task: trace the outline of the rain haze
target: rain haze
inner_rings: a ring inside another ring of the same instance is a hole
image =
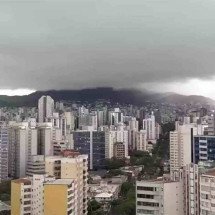
[[[59,89],[81,89],[91,87],[109,87],[122,88],[135,87],[139,89],[147,89],[162,92],[175,92],[183,94],[197,94],[215,98],[213,91],[215,80],[215,19],[214,15],[215,5],[215,0],[131,0],[82,0],[58,1],[46,0],[9,1],[0,1],[0,94],[26,94],[36,90]]]

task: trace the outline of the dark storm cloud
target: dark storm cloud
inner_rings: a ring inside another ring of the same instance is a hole
[[[67,89],[100,86],[127,87],[138,86],[150,82],[179,81],[192,78],[199,78],[210,79],[214,74],[215,60],[215,1],[209,0],[103,0],[37,1],[20,1],[0,1],[0,88],[62,89]]]

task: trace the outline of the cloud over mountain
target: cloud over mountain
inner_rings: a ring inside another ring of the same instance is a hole
[[[150,83],[155,84],[165,82],[185,81],[193,78],[210,79],[214,76],[215,60],[215,28],[214,10],[215,1],[209,0],[189,1],[185,0],[177,1],[167,0],[163,1],[123,0],[82,0],[60,1],[48,0],[18,1],[0,1],[0,88],[26,88],[43,90],[48,89],[74,89],[105,86],[118,87],[135,87]]]

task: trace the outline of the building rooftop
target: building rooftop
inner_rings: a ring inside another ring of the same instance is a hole
[[[203,176],[206,175],[211,176],[215,176],[215,168],[211,169],[203,174]]]
[[[62,156],[65,157],[76,157],[80,155],[81,154],[77,151],[73,150],[67,150],[69,149],[62,151]]]
[[[138,182],[142,183],[140,182],[151,183],[156,183],[160,184],[169,183],[174,183],[179,181],[174,181],[170,179],[172,178],[168,177],[158,177],[158,178],[146,180],[138,181]]]
[[[26,178],[21,178],[19,179],[13,180],[14,183],[29,183],[30,185],[31,182],[32,181]]]
[[[113,196],[113,194],[112,193],[108,193],[104,192],[106,193],[101,193],[96,195],[95,198],[109,198]]]
[[[96,197],[100,194],[108,193],[109,194],[113,194],[119,191],[119,189],[120,185],[112,184],[107,184],[107,183],[103,181],[99,184],[89,184],[89,191],[92,196]]]
[[[44,184],[48,184],[63,185],[69,185],[73,183],[74,183],[75,180],[73,179],[58,179],[56,180],[47,182]]]

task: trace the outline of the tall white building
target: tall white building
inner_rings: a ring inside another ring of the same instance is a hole
[[[54,100],[49,96],[43,96],[39,99],[38,104],[38,120],[40,123],[48,121],[47,120],[47,119],[52,117],[53,116],[54,108]]]
[[[115,108],[114,111],[109,112],[109,124],[112,125],[116,125],[123,122],[123,114],[119,108]]]
[[[168,180],[166,181],[162,178],[160,179],[149,181],[137,181],[136,184],[136,215],[151,215],[149,214],[158,215],[183,215],[183,184],[181,181],[177,182],[172,181]]]
[[[136,132],[135,148],[137,150],[144,151],[148,151],[148,144],[146,132],[145,130],[141,130],[138,132]]]
[[[97,113],[95,112],[91,112],[90,114],[80,115],[78,119],[79,120],[78,125],[79,123],[79,129],[83,130],[83,128],[87,127],[85,126],[89,126],[91,127],[95,130],[97,130],[98,126]]]
[[[129,130],[131,130],[138,131],[139,129],[139,122],[135,119],[137,118],[133,117],[128,121],[129,123]]]
[[[143,130],[146,130],[147,134],[147,140],[155,140],[156,138],[156,130],[155,117],[153,113],[153,111],[150,117],[143,120]]]
[[[208,117],[208,125],[207,132],[208,130],[208,135],[213,135],[211,136],[215,135],[215,114],[213,113],[214,114],[210,114],[212,115]]]
[[[75,117],[73,113],[74,112],[66,112],[64,113],[66,120],[66,124],[69,131],[74,131],[75,127]]]
[[[187,124],[185,125],[179,125],[177,126],[177,130],[173,131],[170,132],[170,172],[172,173],[175,171],[177,171],[182,167],[192,162],[192,142],[193,134],[194,136],[197,132],[197,128],[193,125],[191,124]]]
[[[56,132],[53,131],[61,131],[57,129],[54,130],[52,126],[53,125],[46,123],[48,124],[40,124],[37,129],[38,129],[38,153],[36,154],[42,155],[49,156],[53,155],[53,140],[56,139]]]
[[[125,148],[125,157],[128,157],[128,131],[124,129],[125,128],[121,125],[117,125],[119,126],[115,127],[111,130],[106,131],[105,134],[105,154],[106,158],[112,158],[114,155],[113,151],[115,143],[120,142],[124,144]]]
[[[183,122],[184,120],[183,124],[190,124],[191,122],[191,120],[189,116],[187,116],[183,118]]]
[[[199,165],[195,164],[190,163],[192,164],[187,164],[187,165],[183,167],[183,175],[184,193],[184,214],[187,215],[199,215],[199,171],[198,166]]]
[[[27,168],[27,163],[31,156],[32,155],[36,155],[38,150],[37,146],[37,129],[35,128],[30,128],[28,127],[28,123],[22,123],[20,124],[16,124],[12,126],[10,126],[8,130],[9,144],[9,155],[8,159],[9,163],[8,170],[10,176],[13,177],[19,178],[21,177],[25,177]]]
[[[98,126],[102,126],[105,125],[105,115],[103,110],[98,110],[97,113]]]
[[[109,130],[105,132],[105,158],[110,159],[114,156],[114,145],[117,141],[116,139],[116,135],[114,131],[109,131]]]

